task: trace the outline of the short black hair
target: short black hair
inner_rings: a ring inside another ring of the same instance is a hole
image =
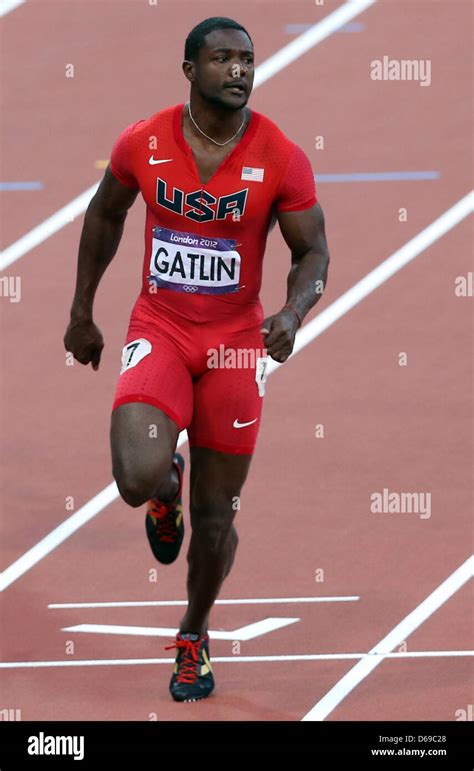
[[[236,29],[244,32],[249,38],[253,47],[253,43],[247,30],[239,23],[227,17],[210,17],[201,22],[192,29],[187,38],[185,44],[184,58],[188,61],[196,61],[200,49],[203,45],[205,41],[205,37],[214,30],[227,29]]]

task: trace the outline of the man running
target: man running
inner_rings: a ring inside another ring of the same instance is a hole
[[[238,541],[234,520],[256,442],[261,417],[267,353],[277,362],[285,362],[292,351],[297,329],[325,286],[329,259],[322,211],[317,201],[312,168],[305,154],[266,117],[246,107],[254,79],[254,52],[250,36],[240,23],[216,16],[197,25],[186,39],[183,71],[190,84],[190,102],[171,106],[126,128],[116,142],[103,179],[86,212],[79,250],[76,290],[64,343],[78,361],[98,369],[104,341],[93,319],[93,301],[100,279],[119,246],[128,209],[141,191],[146,204],[145,247],[142,289],[132,311],[112,412],[111,443],[114,476],[123,500],[134,508],[147,503],[146,532],[155,558],[168,565],[177,558],[184,534],[182,505],[183,459],[175,450],[180,430],[187,429],[190,447],[190,520],[192,531],[188,554],[187,607],[172,647],[178,650],[169,690],[176,701],[189,701],[207,697],[214,688],[208,637],[209,613],[232,566]],[[264,320],[259,294],[267,234],[276,220],[292,255],[285,302],[280,311]]]

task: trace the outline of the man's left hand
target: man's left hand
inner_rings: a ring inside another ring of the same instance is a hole
[[[285,362],[291,354],[293,349],[295,336],[299,325],[296,315],[290,308],[284,308],[280,312],[265,319],[261,331],[264,336],[264,342],[267,352],[273,359],[279,363]]]

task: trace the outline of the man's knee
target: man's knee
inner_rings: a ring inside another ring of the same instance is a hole
[[[205,496],[194,497],[190,504],[191,521],[193,533],[198,539],[201,547],[213,553],[219,551],[229,537],[236,548],[238,541],[238,537],[233,522],[236,515],[235,496],[215,494],[209,497]]]
[[[172,457],[178,434],[178,428],[164,413],[148,404],[131,402],[125,404],[112,411],[110,434],[113,474],[122,498],[130,505],[136,507],[141,505],[153,496],[170,475]],[[150,426],[158,429],[158,439],[150,435]]]
[[[128,461],[123,459],[119,461],[114,460],[113,467],[113,475],[118,487],[122,499],[128,504],[133,507],[139,507],[149,500],[155,494],[157,490],[170,473],[171,463],[161,462],[146,465]]]
[[[114,466],[113,474],[121,496],[126,503],[133,507],[139,507],[152,497],[156,485],[156,481],[143,474],[143,470],[121,469],[118,471]]]

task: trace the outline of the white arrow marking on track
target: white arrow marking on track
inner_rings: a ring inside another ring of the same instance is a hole
[[[282,618],[270,617],[263,620],[244,626],[232,631],[208,631],[211,639],[247,641],[297,622],[300,618]],[[147,636],[174,637],[177,631],[176,627],[170,628],[99,624],[83,624],[64,628],[61,631],[88,633]]]

